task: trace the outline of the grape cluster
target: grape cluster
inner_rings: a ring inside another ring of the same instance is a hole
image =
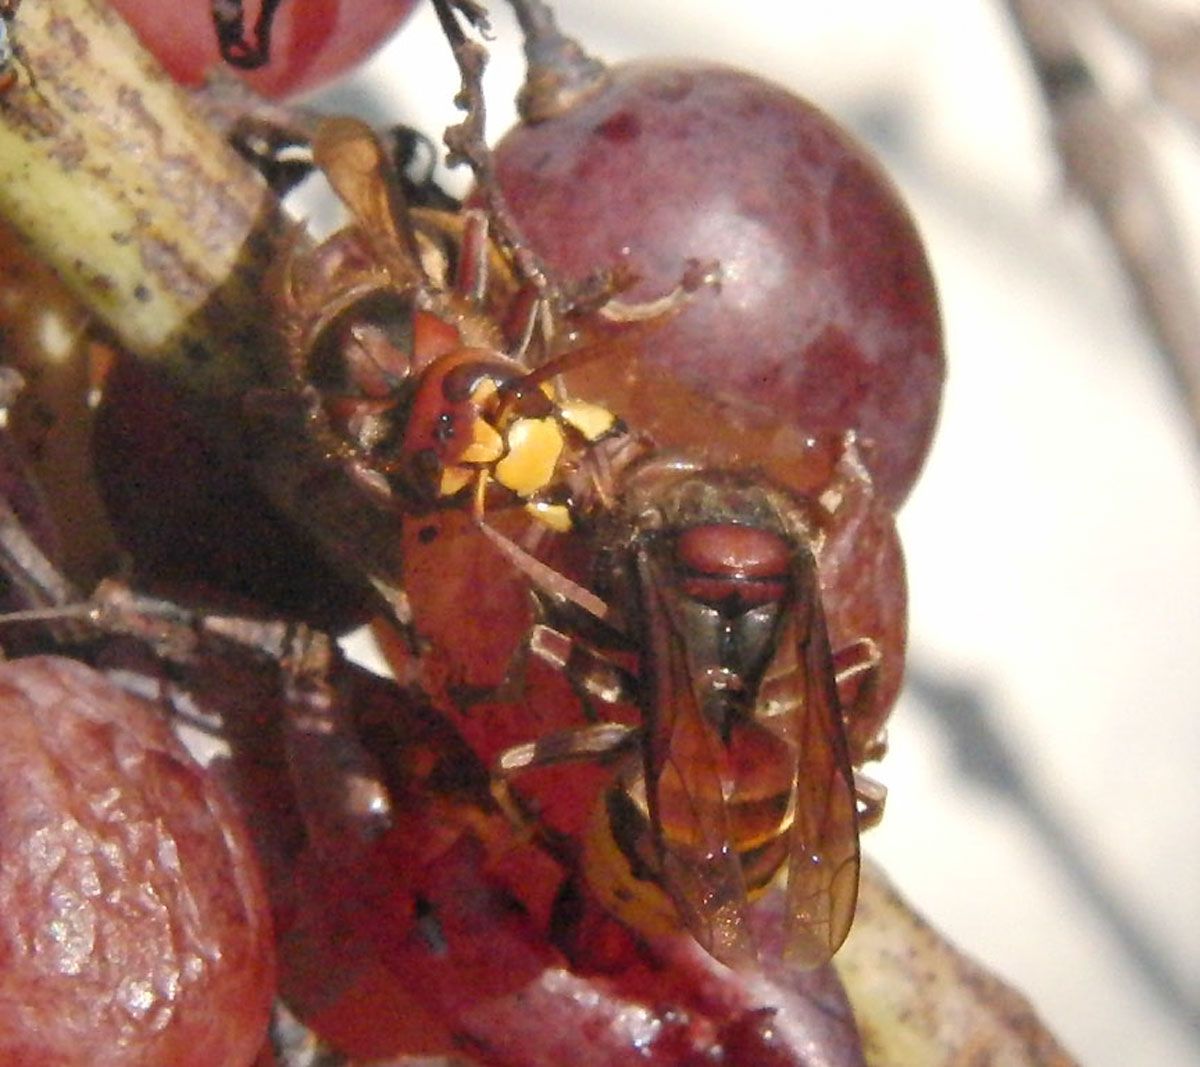
[[[852,1020],[828,974],[807,984],[779,965],[756,991],[672,939],[646,942],[593,906],[579,875],[579,845],[607,773],[598,767],[543,777],[530,792],[548,816],[539,843],[517,840],[488,797],[488,766],[509,747],[580,721],[580,689],[568,673],[522,656],[536,613],[525,577],[482,536],[467,506],[397,515],[404,588],[417,614],[418,640],[380,634],[408,687],[370,677],[333,658],[319,696],[344,717],[349,733],[304,734],[312,694],[258,651],[188,661],[189,675],[129,663],[124,642],[89,642],[84,664],[38,656],[6,662],[0,675],[0,751],[11,770],[0,786],[0,853],[24,857],[0,881],[8,950],[0,987],[0,1056],[7,1062],[80,1062],[81,1037],[124,1052],[109,1063],[250,1064],[260,1049],[269,1002],[276,988],[307,1024],[354,1057],[466,1049],[482,1063],[615,1063],[635,1045],[640,1063],[801,1064],[807,1054],[770,1023],[775,1011],[828,1045],[828,1063],[858,1062]],[[820,111],[756,77],[714,65],[648,63],[616,67],[560,113],[514,128],[495,151],[496,178],[521,234],[565,292],[600,266],[630,280],[619,301],[649,301],[672,289],[690,260],[718,263],[721,282],[565,376],[568,390],[615,411],[658,446],[769,482],[833,516],[814,537],[821,597],[834,649],[868,637],[882,664],[846,740],[855,766],[871,756],[901,681],[907,620],[903,560],[892,517],[919,473],[936,423],[943,371],[937,299],[918,235],[892,184],[864,150]],[[287,531],[243,467],[230,467],[161,383],[118,355],[96,428],[97,466],[115,527],[142,581],[176,590],[221,587],[276,612],[339,626],[369,602],[360,588],[327,570],[305,535]],[[410,8],[409,0],[362,5],[297,0],[281,8],[275,62],[253,78],[268,93],[294,92],[352,61]],[[204,4],[163,9],[123,4],[181,81],[195,80],[216,58]],[[200,769],[163,724],[162,709],[122,692],[101,670],[186,691],[171,707],[208,707],[231,748],[218,771]],[[574,529],[539,545],[541,562],[581,586],[597,584],[594,545]],[[19,464],[3,462],[0,489],[49,559],[56,539]],[[340,832],[362,813],[362,783],[377,774],[391,805],[375,837]],[[488,520],[515,541],[530,534],[527,518],[499,513]],[[640,650],[622,647],[615,658],[633,664]],[[9,607],[36,604],[9,589]]]

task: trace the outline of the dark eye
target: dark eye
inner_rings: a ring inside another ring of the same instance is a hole
[[[324,393],[379,398],[392,392],[409,376],[411,369],[413,336],[411,302],[395,292],[381,290],[351,304],[333,316],[320,332],[308,356],[307,369],[310,382]]]
[[[447,412],[442,412],[437,418],[433,431],[435,439],[440,443],[445,444],[452,440],[456,434],[454,419],[451,413]]]

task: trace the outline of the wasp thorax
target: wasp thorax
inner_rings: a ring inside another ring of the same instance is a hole
[[[692,526],[677,533],[674,540],[675,561],[682,589],[689,597],[731,614],[741,614],[752,607],[777,602],[787,594],[794,549],[787,539],[775,531],[724,522]]]
[[[737,472],[702,468],[692,461],[654,459],[632,474],[627,483],[622,521],[641,531],[659,529],[676,531],[705,526],[737,525],[785,537],[802,536],[808,523],[794,521],[792,513],[802,506],[791,494],[759,479]]]

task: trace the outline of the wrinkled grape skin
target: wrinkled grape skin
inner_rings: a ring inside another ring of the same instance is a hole
[[[264,889],[248,841],[230,802],[183,750],[152,706],[127,695],[98,673],[72,660],[33,656],[0,666],[0,994],[0,1061],[11,1067],[105,1063],[106,1067],[205,1067],[250,1064],[262,1043],[274,984],[271,932]]]
[[[363,60],[385,41],[416,4],[413,0],[289,0],[276,13],[271,45],[271,61],[258,71],[237,71],[256,91],[275,98],[319,86]],[[139,0],[113,0],[113,4],[175,80],[188,85],[199,85],[210,70],[221,63],[210,8],[210,0],[174,0],[168,3]],[[246,22],[251,27],[260,4],[245,0]]]
[[[780,439],[780,427],[812,435],[856,429],[880,497],[894,508],[902,502],[920,469],[936,423],[943,373],[940,325],[932,280],[917,232],[893,185],[867,153],[823,114],[780,88],[720,66],[661,62],[622,65],[611,71],[611,84],[556,119],[511,130],[495,149],[499,182],[529,243],[568,279],[625,261],[642,279],[628,296],[645,300],[668,292],[680,278],[686,259],[720,262],[721,289],[699,292],[679,317],[646,337],[639,360],[591,367],[579,373],[575,391],[612,407],[669,446],[716,445],[724,459],[767,464],[795,446]],[[787,482],[785,463],[772,472]]]

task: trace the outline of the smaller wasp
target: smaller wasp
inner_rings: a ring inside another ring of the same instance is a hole
[[[598,519],[593,533],[595,585],[604,599],[603,619],[589,625],[586,640],[540,625],[531,637],[534,652],[572,674],[584,689],[607,703],[635,705],[641,723],[602,722],[550,735],[504,752],[497,761],[496,797],[517,819],[527,817],[509,782],[527,770],[573,761],[598,761],[615,766],[585,846],[584,874],[603,903],[635,928],[653,931],[684,925],[710,953],[727,963],[746,964],[757,956],[747,906],[786,871],[785,953],[793,962],[812,967],[828,961],[847,935],[857,900],[860,830],[881,817],[885,790],[853,769],[863,753],[853,752],[846,738],[880,659],[874,642],[864,638],[836,651],[829,644],[817,567],[826,516],[820,504],[743,473],[716,469],[676,457],[649,455],[623,472],[615,505]],[[632,673],[607,657],[600,645],[637,652]],[[875,759],[883,750],[878,742],[867,755]]]
[[[324,121],[313,138],[313,158],[353,217],[353,223],[318,246],[289,256],[280,286],[285,329],[301,389],[310,399],[310,424],[327,449],[379,503],[410,513],[456,506],[469,499],[480,516],[488,500],[520,504],[549,529],[568,530],[573,509],[558,491],[572,471],[603,441],[620,433],[618,419],[600,406],[563,395],[555,379],[563,365],[581,354],[567,352],[539,371],[530,368],[548,360],[554,329],[545,299],[531,286],[520,282],[489,235],[487,216],[478,211],[449,212],[408,206],[389,154],[373,130],[357,120],[341,118]]]

